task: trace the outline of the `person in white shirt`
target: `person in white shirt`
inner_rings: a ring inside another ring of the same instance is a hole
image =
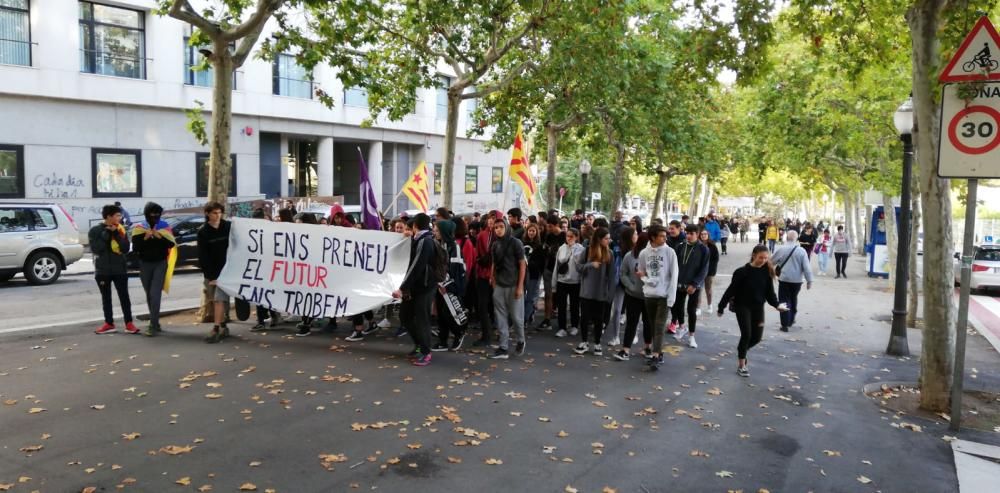
[[[643,291],[646,309],[653,333],[653,345],[651,357],[649,361],[651,370],[657,370],[663,361],[662,349],[663,341],[663,333],[668,320],[669,309],[673,306],[676,297],[678,277],[678,265],[675,250],[666,244],[666,229],[654,224],[649,229],[650,245],[639,254],[637,274],[643,282]]]
[[[580,318],[579,296],[580,290],[580,275],[578,271],[578,263],[585,249],[579,242],[580,236],[579,230],[570,227],[566,232],[566,243],[560,246],[556,255],[556,264],[553,270],[553,280],[552,284],[555,288],[555,302],[558,314],[558,323],[559,329],[555,337],[564,337],[568,335],[577,335]],[[571,325],[567,328],[567,314]]]

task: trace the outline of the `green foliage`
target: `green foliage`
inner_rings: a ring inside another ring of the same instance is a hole
[[[199,144],[203,146],[208,145],[208,139],[206,127],[206,123],[204,119],[204,104],[199,100],[194,100],[195,107],[184,110],[187,119],[186,127],[191,133]]]

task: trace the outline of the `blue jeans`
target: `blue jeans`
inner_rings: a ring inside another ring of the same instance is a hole
[[[826,253],[820,253],[817,255],[819,271],[825,274],[826,272],[830,256],[828,252]]]
[[[539,293],[541,278],[528,278],[525,283],[524,308],[524,321],[526,325],[532,318],[532,317],[536,310],[535,306]]]

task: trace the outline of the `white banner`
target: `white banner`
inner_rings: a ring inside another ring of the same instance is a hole
[[[256,219],[233,218],[227,261],[217,283],[226,292],[254,304],[270,308],[279,312],[311,317],[337,317],[353,315],[377,308],[392,299],[391,293],[402,284],[409,262],[410,240],[399,234],[342,227],[272,222]]]

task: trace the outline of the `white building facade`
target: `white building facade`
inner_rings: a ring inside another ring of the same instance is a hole
[[[82,1],[72,0],[0,0],[0,201],[59,202],[83,228],[100,218],[100,207],[118,200],[135,216],[147,201],[156,201],[168,209],[198,206],[206,201],[208,148],[198,144],[186,127],[187,117],[182,110],[197,107],[198,100],[211,109],[213,73],[191,70],[201,55],[186,44],[190,29],[184,22],[154,14],[155,0]],[[359,204],[359,147],[382,208],[386,210],[414,168],[423,160],[437,172],[443,159],[446,104],[442,88],[421,89],[415,111],[396,123],[379,117],[370,128],[360,126],[369,115],[365,91],[343,87],[332,68],[318,67],[311,82],[290,54],[271,62],[252,57],[234,74],[232,150],[235,164],[231,200],[293,196],[345,196],[345,204]],[[509,183],[506,169],[511,154],[507,150],[486,151],[484,140],[464,138],[464,129],[470,128],[473,101],[464,101],[461,112],[453,180],[454,209],[460,212],[501,207]],[[330,109],[314,98],[317,86],[339,102]],[[403,195],[396,201],[396,211],[413,208]],[[434,203],[440,202],[440,179],[435,178]]]

